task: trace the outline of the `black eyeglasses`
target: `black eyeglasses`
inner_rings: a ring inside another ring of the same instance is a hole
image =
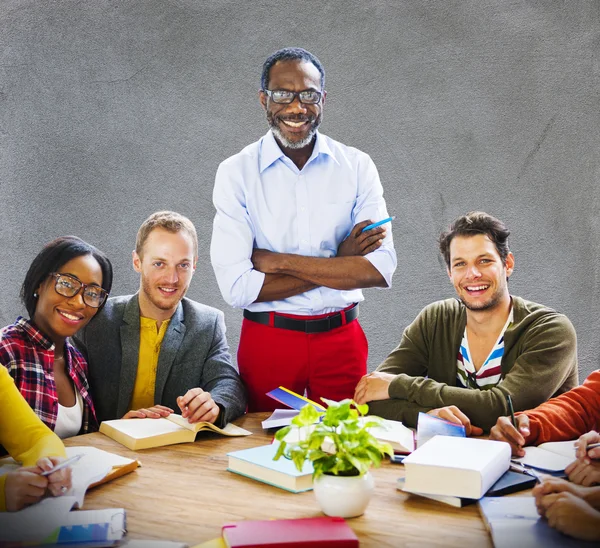
[[[56,273],[52,273],[49,275],[55,278],[55,291],[60,295],[71,298],[75,296],[83,289],[82,296],[83,302],[87,305],[93,308],[100,308],[108,296],[108,292],[102,288],[95,285],[85,284],[72,275]]]
[[[275,103],[280,104],[291,104],[297,96],[299,101],[304,104],[316,104],[320,102],[322,96],[321,92],[313,90],[306,90],[298,92],[295,92],[287,90],[263,90],[266,95]]]

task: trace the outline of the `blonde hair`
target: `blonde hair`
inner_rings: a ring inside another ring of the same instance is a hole
[[[157,228],[161,228],[172,233],[176,233],[182,231],[188,234],[192,239],[194,251],[194,259],[198,258],[198,241],[196,229],[191,221],[186,217],[178,213],[170,211],[158,211],[149,216],[142,224],[139,229],[137,234],[135,251],[140,258],[142,257],[143,247],[150,233]]]

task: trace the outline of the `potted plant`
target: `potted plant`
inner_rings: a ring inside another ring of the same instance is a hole
[[[280,443],[275,460],[283,456],[292,460],[300,471],[305,460],[311,461],[313,468],[313,485],[316,498],[323,512],[328,516],[355,517],[363,514],[374,490],[374,481],[369,471],[371,466],[378,467],[384,455],[392,455],[393,451],[390,445],[379,441],[369,432],[370,428],[382,424],[377,417],[367,417],[368,405],[357,405],[353,400],[347,399],[340,402],[324,400],[328,407],[324,412],[319,412],[310,404],[303,407],[290,426],[284,427],[276,433],[275,437]],[[298,441],[285,441],[295,434],[297,434]]]

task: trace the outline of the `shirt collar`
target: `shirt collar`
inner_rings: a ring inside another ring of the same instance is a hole
[[[263,137],[261,144],[259,168],[261,174],[269,167],[279,159],[285,156],[278,144],[271,130]],[[315,145],[312,153],[306,165],[321,154],[329,156],[339,165],[339,163],[325,138],[317,131]]]
[[[32,342],[41,346],[47,350],[50,350],[54,349],[54,343],[44,334],[37,328],[33,322],[22,317],[19,317],[16,322],[16,325],[20,326],[28,337],[30,338]]]

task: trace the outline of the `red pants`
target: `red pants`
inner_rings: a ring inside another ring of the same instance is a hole
[[[268,326],[243,318],[237,358],[240,375],[248,391],[248,412],[270,411],[283,406],[265,394],[280,385],[304,396],[305,389],[308,398],[320,403],[320,397],[335,400],[352,398],[358,381],[367,371],[368,342],[357,319],[327,332],[309,334],[302,332]],[[328,314],[308,317],[285,314],[286,317],[301,319],[316,319],[324,317]]]

